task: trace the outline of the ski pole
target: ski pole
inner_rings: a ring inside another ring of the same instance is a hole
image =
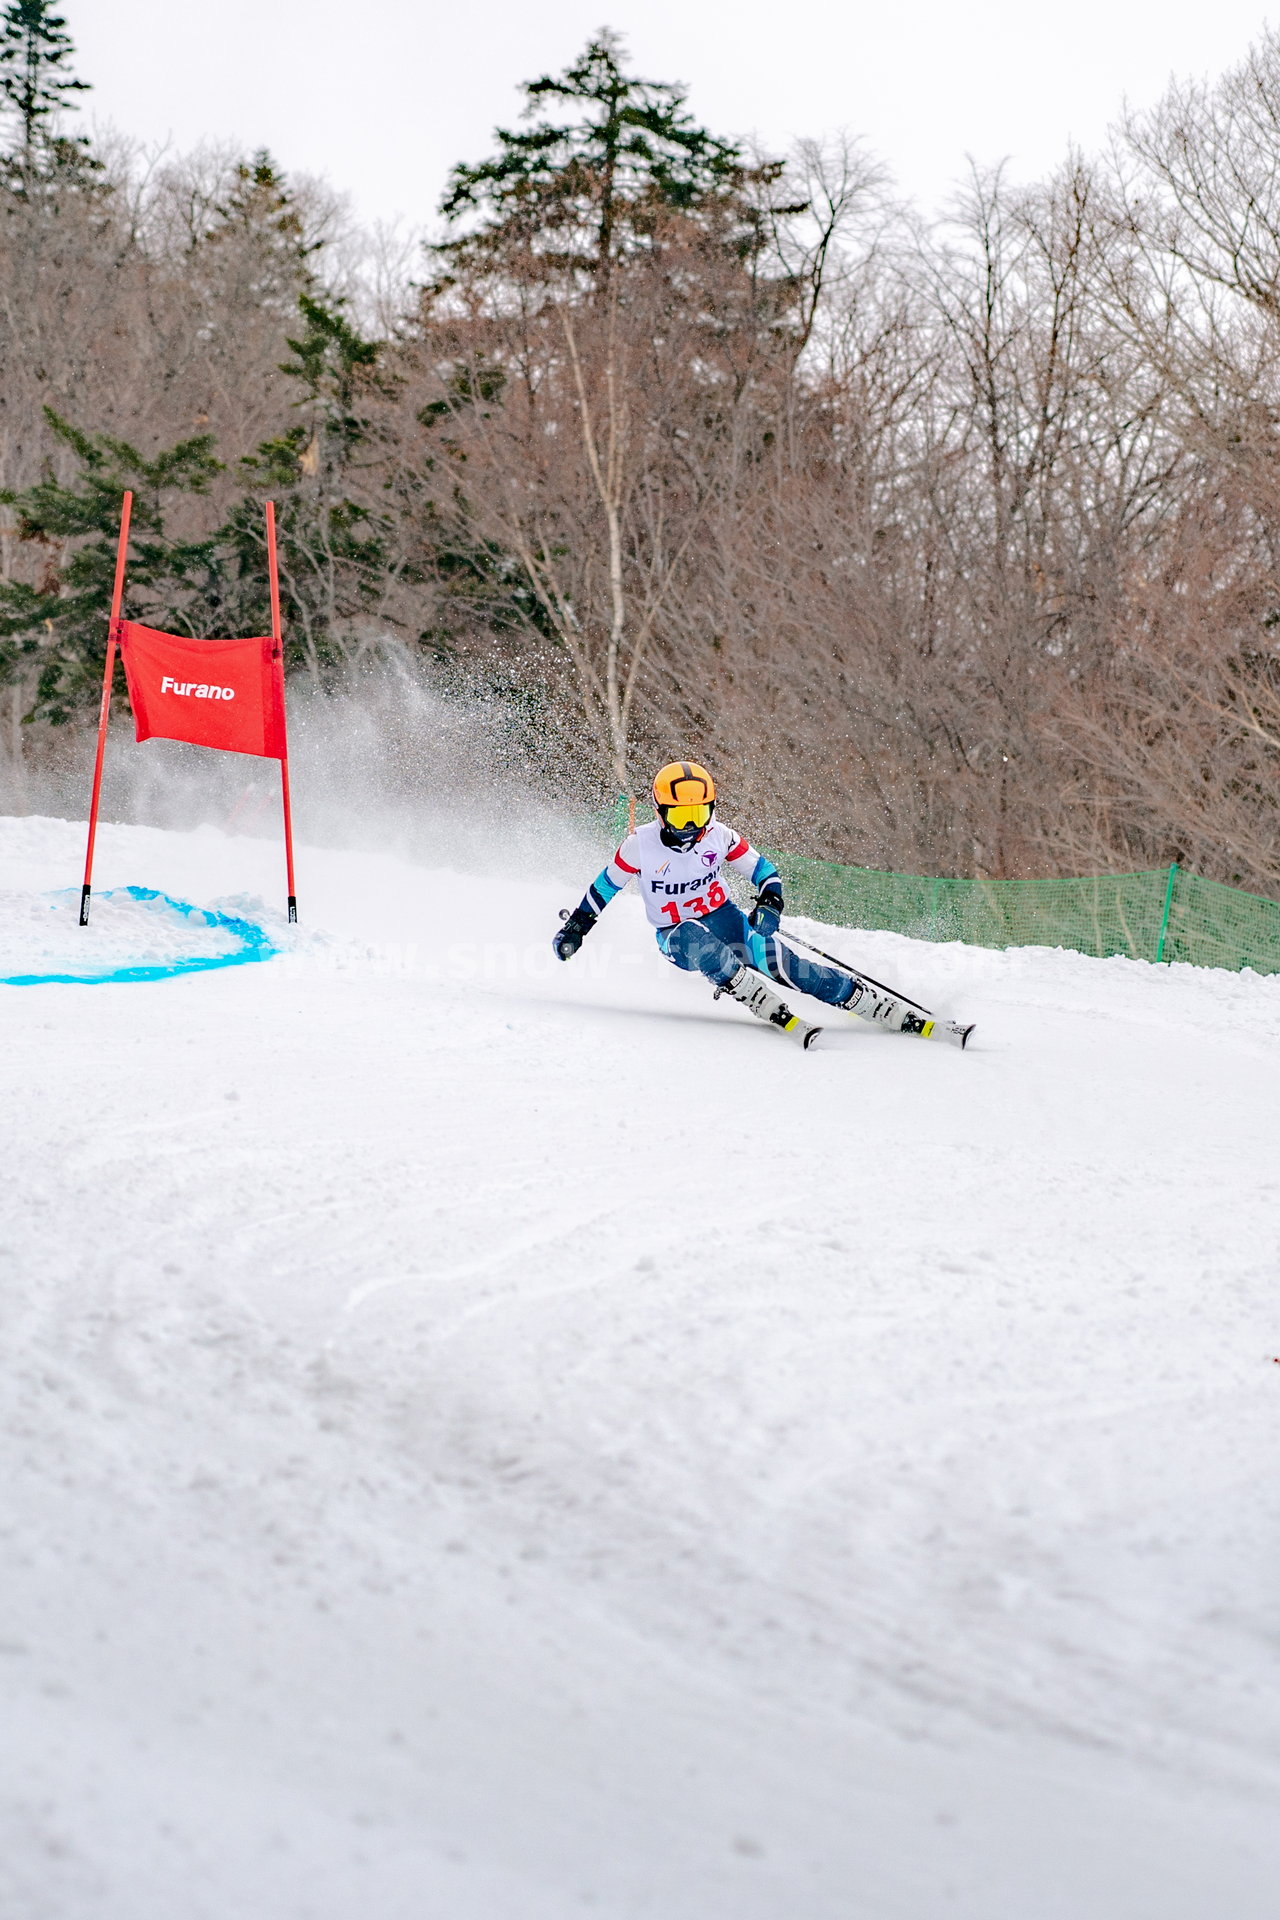
[[[868,985],[890,995],[929,1017],[933,1017],[930,1010],[895,988],[877,980],[849,962],[839,959],[823,950],[788,926],[786,930],[789,937],[807,948],[809,952],[859,979]]]

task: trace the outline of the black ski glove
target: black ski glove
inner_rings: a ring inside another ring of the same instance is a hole
[[[571,913],[562,912],[563,926],[553,939],[553,948],[560,961],[566,961],[576,953],[586,935],[596,923],[597,915],[581,905]]]
[[[777,933],[781,915],[784,910],[784,903],[781,885],[777,878],[772,878],[764,882],[749,917],[749,926],[767,939]]]

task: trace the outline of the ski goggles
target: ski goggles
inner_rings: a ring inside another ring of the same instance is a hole
[[[698,804],[672,805],[662,809],[662,817],[668,826],[676,831],[692,828],[703,828],[709,823],[712,816],[713,806],[710,802]]]

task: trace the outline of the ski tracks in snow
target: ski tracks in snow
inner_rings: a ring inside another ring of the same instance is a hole
[[[1269,1809],[1280,1777],[1273,1594],[1278,1523],[1274,1169],[1280,983],[1044,953],[992,954],[823,929],[822,944],[981,1024],[973,1054],[847,1029],[806,1056],[661,963],[625,897],[566,969],[545,948],[571,890],[311,852],[299,866],[303,913],[325,936],[262,968],[136,987],[18,989],[0,1001],[8,1098],[0,1224],[9,1613],[23,1814],[4,1844],[16,1920],[272,1919],[557,1919],[578,1911],[679,1920],[848,1920],[852,1888],[867,1919],[1269,1920],[1280,1851]],[[139,881],[197,901],[272,887],[274,850],[258,843],[104,828],[102,885]],[[4,885],[64,885],[79,829],[23,821]]]

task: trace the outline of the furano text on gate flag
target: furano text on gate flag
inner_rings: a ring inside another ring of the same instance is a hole
[[[182,638],[127,621],[120,623],[119,636],[138,741],[161,736],[212,748],[281,759],[285,752],[282,672],[278,646],[269,636],[213,640]]]

